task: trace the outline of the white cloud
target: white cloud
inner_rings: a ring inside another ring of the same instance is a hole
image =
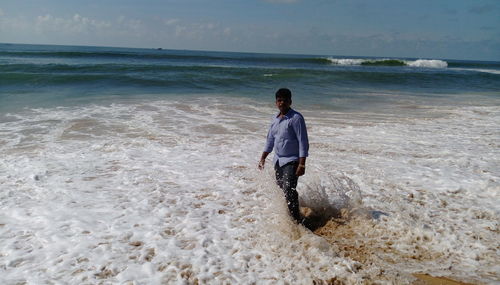
[[[30,21],[22,17],[7,17],[1,16],[0,19],[0,30],[4,36],[11,33],[12,34],[19,35],[25,32],[25,31],[29,31],[33,29],[33,26]]]
[[[188,27],[177,25],[175,28],[175,36],[178,37],[182,36],[182,35],[186,34],[187,28]]]
[[[45,14],[47,15],[38,16],[34,23],[34,30],[38,33],[45,34],[50,33],[75,34],[79,34],[98,33],[112,28],[112,23],[108,21],[104,21],[93,19],[76,14],[71,17],[55,17],[49,14]]]
[[[204,23],[200,24],[200,28],[203,29],[212,30],[214,29],[216,25],[214,23],[210,23],[210,22],[208,23]]]
[[[153,32],[140,20],[123,17],[118,17],[114,19],[100,19],[86,16],[78,13],[64,16],[55,16],[52,14],[43,14],[29,18],[21,16],[4,16],[0,17],[0,33],[2,36],[2,41],[11,42],[67,44],[102,45],[128,45],[128,43],[141,43],[146,39],[151,39]]]
[[[174,25],[179,22],[179,19],[173,18],[171,19],[164,19],[163,21],[165,25],[170,26]]]
[[[231,36],[232,32],[231,28],[223,26],[220,23],[208,21],[204,21],[196,22],[198,21],[190,22],[186,21],[175,18],[167,18],[160,21],[166,26],[157,33],[161,34],[162,38],[167,39],[171,39],[174,37],[178,40],[188,40],[192,41],[209,39],[218,38],[227,38]]]

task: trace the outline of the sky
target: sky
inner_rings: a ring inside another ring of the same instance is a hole
[[[500,0],[304,0],[83,0],[0,0],[0,42],[12,43],[78,45],[225,51],[357,56],[402,57],[436,59],[467,59],[500,61]]]

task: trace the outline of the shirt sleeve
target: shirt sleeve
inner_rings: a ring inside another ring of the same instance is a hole
[[[305,121],[302,115],[298,115],[294,121],[293,126],[293,128],[296,134],[298,142],[299,142],[299,157],[308,157],[309,144],[308,139],[307,129],[306,126]]]
[[[264,152],[266,152],[271,153],[274,147],[274,140],[275,140],[274,136],[272,132],[273,124],[274,121],[273,121],[270,126],[268,131],[265,148],[264,147]]]

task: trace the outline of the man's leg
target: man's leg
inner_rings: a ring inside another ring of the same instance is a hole
[[[281,188],[283,189],[283,171],[282,167],[279,166],[279,162],[276,162],[275,166],[274,166],[276,178],[277,185]]]
[[[283,189],[287,202],[288,207],[291,215],[296,221],[301,222],[301,217],[299,207],[298,193],[297,193],[296,189],[298,178],[296,175],[296,171],[298,163],[296,162],[292,162],[281,167],[280,168],[278,162],[275,166],[276,176],[277,183],[279,187]]]

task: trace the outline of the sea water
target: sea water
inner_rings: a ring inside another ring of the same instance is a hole
[[[500,283],[499,233],[500,195],[500,63],[438,59],[425,59],[289,55],[85,47],[16,45],[1,44],[0,57],[0,284],[82,283],[176,284],[304,284],[339,281],[349,284],[368,282],[403,284],[413,282],[412,273],[424,273],[476,283]],[[301,205],[332,220],[313,231],[291,222],[281,190],[276,186],[270,158],[263,171],[256,170],[270,121],[275,112],[274,93],[279,87],[289,87],[293,93],[293,107],[305,116],[311,142],[306,174],[298,180]]]

